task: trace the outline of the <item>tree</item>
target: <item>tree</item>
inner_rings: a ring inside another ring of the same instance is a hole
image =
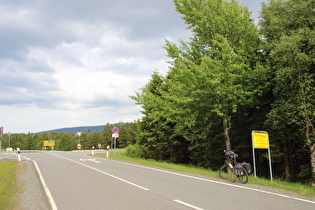
[[[136,130],[135,123],[131,123],[126,123],[121,125],[119,133],[119,143],[120,147],[126,148],[129,144],[135,144],[135,133],[137,132]]]
[[[260,42],[257,29],[250,18],[250,14],[245,7],[238,5],[237,1],[207,0],[174,0],[176,10],[184,15],[183,18],[188,25],[188,28],[192,30],[194,36],[189,44],[181,43],[182,47],[177,47],[175,44],[168,42],[165,48],[168,52],[168,56],[173,59],[172,65],[171,82],[174,83],[175,77],[180,78],[176,82],[183,83],[176,86],[172,85],[173,91],[169,93],[178,99],[170,99],[173,101],[179,100],[184,97],[183,102],[199,103],[198,99],[206,103],[202,104],[222,118],[222,123],[225,140],[226,150],[232,150],[231,139],[229,132],[231,117],[237,110],[239,106],[250,103],[254,96],[261,94],[261,89],[256,86],[255,76],[260,75],[264,75],[264,68],[257,62],[259,58],[257,52],[260,46]],[[175,94],[183,92],[183,87],[193,87],[192,94],[188,97],[184,94]],[[193,109],[196,111],[208,109],[204,107],[197,109]],[[208,100],[205,102],[201,97]]]
[[[25,137],[24,142],[25,140],[23,149],[26,150],[34,150],[36,145],[35,144],[33,134],[29,133],[26,135],[26,139]]]
[[[265,39],[265,49],[270,57],[275,73],[275,82],[274,95],[276,99],[273,104],[273,108],[268,117],[273,121],[273,125],[279,127],[296,127],[305,137],[305,144],[309,147],[312,171],[312,179],[315,184],[315,129],[314,125],[315,115],[315,85],[314,78],[315,33],[314,29],[315,25],[315,2],[312,0],[272,0],[267,4],[263,5],[261,15],[262,19],[260,22],[261,28],[261,32]],[[282,141],[285,146],[297,141],[303,145],[303,139],[299,136],[295,134],[295,138],[285,138]],[[286,179],[290,180],[289,152],[285,152],[286,172]],[[277,116],[281,116],[280,120]]]
[[[102,143],[102,137],[101,133],[97,130],[93,133],[93,146],[97,149],[98,149],[98,145]]]
[[[258,31],[250,17],[248,10],[234,1],[210,0],[174,0],[176,10],[181,13],[193,35],[189,42],[180,41],[179,45],[166,41],[165,49],[169,58],[170,70],[164,78],[155,72],[150,81],[137,95],[132,97],[143,109],[144,116],[138,124],[137,143],[145,147],[154,158],[183,162],[190,162],[204,166],[214,167],[219,158],[213,156],[223,144],[219,139],[225,138],[225,148],[232,150],[230,130],[232,119],[240,108],[255,106],[254,99],[261,95],[264,88],[262,84],[266,77],[266,70],[261,64],[260,43]],[[222,128],[218,131],[220,123]]]
[[[113,126],[111,124],[107,123],[104,127],[102,133],[102,142],[101,144],[104,149],[108,146],[110,146],[112,149],[112,128]]]
[[[137,143],[145,147],[146,150],[150,151],[151,157],[155,159],[162,160],[166,159],[166,157],[169,157],[170,150],[169,143],[169,135],[166,135],[165,132],[170,131],[169,127],[165,127],[166,119],[164,115],[163,100],[162,94],[164,86],[164,78],[156,72],[154,72],[150,80],[146,86],[142,88],[140,93],[136,93],[136,96],[131,96],[131,98],[137,101],[137,104],[142,105],[143,111],[141,112],[145,115],[140,122],[138,129],[139,133],[137,135]]]

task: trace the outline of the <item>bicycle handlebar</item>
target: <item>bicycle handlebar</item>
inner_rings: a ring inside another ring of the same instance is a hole
[[[232,151],[228,151],[224,150],[224,151],[226,155],[230,155],[232,159],[233,157],[234,159],[238,157],[238,154],[237,154]],[[232,154],[227,154],[230,152]]]

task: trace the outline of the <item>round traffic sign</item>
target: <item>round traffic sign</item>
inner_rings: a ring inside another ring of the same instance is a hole
[[[112,130],[113,133],[115,134],[119,133],[119,129],[116,127],[115,126]]]
[[[81,149],[81,144],[77,144],[77,148],[80,149]]]

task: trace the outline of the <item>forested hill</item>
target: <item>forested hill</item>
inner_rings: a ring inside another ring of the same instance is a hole
[[[39,132],[37,133],[49,133],[53,132],[62,133],[72,133],[81,132],[88,133],[89,130],[92,134],[93,133],[98,130],[100,133],[103,130],[105,125],[100,125],[96,126],[84,126],[76,127],[62,128],[45,131]]]

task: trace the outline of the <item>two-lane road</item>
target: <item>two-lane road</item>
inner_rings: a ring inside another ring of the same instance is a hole
[[[226,182],[205,177],[196,176],[159,169],[155,168],[89,156],[82,152],[38,152],[36,153],[23,154],[22,156],[30,159],[36,161],[39,168],[49,190],[58,209],[63,210],[77,209],[75,210],[98,209],[174,209],[248,209],[315,209],[315,202],[309,200],[292,197],[249,188],[244,184]]]

